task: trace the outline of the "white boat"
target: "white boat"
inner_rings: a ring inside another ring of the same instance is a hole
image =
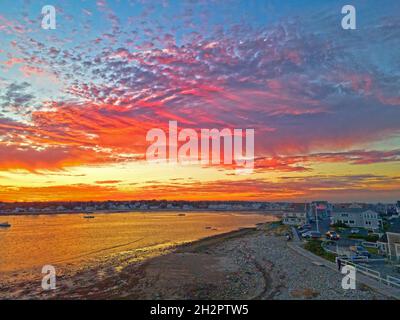
[[[0,227],[5,228],[11,227],[11,225],[7,222],[2,222],[1,224],[0,222]]]

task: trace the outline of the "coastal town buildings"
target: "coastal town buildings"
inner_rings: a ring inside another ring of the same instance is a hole
[[[364,209],[361,207],[356,207],[352,207],[342,208],[335,208],[331,214],[331,224],[339,223],[343,223],[351,227],[360,228],[364,228],[370,230],[375,231],[379,230],[382,226],[382,220],[377,212],[369,209]]]

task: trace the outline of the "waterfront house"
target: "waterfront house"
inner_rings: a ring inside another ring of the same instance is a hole
[[[387,254],[390,259],[400,261],[400,233],[391,232],[387,232],[386,234],[387,238]]]
[[[284,224],[289,225],[297,226],[305,224],[307,221],[307,213],[302,211],[292,212],[294,211],[290,212],[285,212],[283,215],[283,220],[282,220]]]
[[[345,208],[335,208],[331,214],[331,224],[339,223],[343,223],[350,227],[357,228],[363,228],[374,231],[378,231],[382,225],[382,219],[380,219],[379,214],[373,210],[360,208],[352,208],[349,207]]]
[[[389,259],[397,261],[400,261],[400,219],[398,218],[389,222],[389,226],[387,231],[386,234],[382,237],[378,243],[378,245],[384,246],[384,250]]]
[[[386,232],[378,242],[377,240],[377,247],[379,251],[380,252],[387,256],[390,260],[400,261],[400,233],[396,232]]]

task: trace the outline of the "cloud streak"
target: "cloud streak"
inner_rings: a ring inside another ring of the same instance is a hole
[[[67,36],[61,31],[48,36],[35,28],[35,19],[27,13],[17,21],[11,17],[1,16],[4,25],[0,30],[0,37],[6,44],[0,53],[0,64],[5,72],[1,79],[0,100],[0,171],[23,169],[33,172],[44,170],[61,170],[69,167],[114,164],[129,161],[143,161],[147,144],[144,137],[150,128],[167,129],[168,121],[175,120],[184,128],[254,128],[256,133],[256,182],[260,174],[272,172],[283,174],[289,172],[306,174],[312,179],[315,164],[334,163],[362,166],[377,164],[393,167],[399,162],[399,149],[393,146],[400,133],[400,88],[399,59],[400,53],[399,20],[390,9],[383,10],[366,28],[351,34],[332,26],[337,17],[323,5],[310,15],[294,9],[284,19],[274,16],[271,24],[257,18],[257,10],[267,10],[263,6],[242,8],[244,2],[232,1],[231,6],[255,16],[254,20],[241,21],[228,6],[210,1],[181,5],[166,1],[160,7],[144,1],[114,4],[106,1],[98,1],[92,5],[81,3],[77,12],[60,4],[64,27],[71,26],[71,33]],[[50,95],[43,86],[43,82],[57,84],[56,92]],[[103,19],[105,25],[93,27],[95,19]],[[214,19],[213,10],[226,20]],[[373,12],[376,5],[370,5],[367,10]],[[293,191],[293,197],[303,193]],[[286,187],[280,185],[282,195]]]

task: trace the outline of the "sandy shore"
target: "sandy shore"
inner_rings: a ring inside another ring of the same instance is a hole
[[[341,286],[342,274],[314,264],[288,247],[280,228],[272,228],[273,224],[267,224],[256,228],[244,229],[204,239],[174,248],[156,248],[159,252],[154,257],[136,259],[135,253],[127,252],[110,259],[106,264],[83,270],[73,276],[65,275],[59,276],[56,290],[44,292],[41,288],[39,278],[37,283],[10,283],[0,285],[0,298],[36,299],[211,299],[386,299],[365,286],[352,290],[343,290]]]

